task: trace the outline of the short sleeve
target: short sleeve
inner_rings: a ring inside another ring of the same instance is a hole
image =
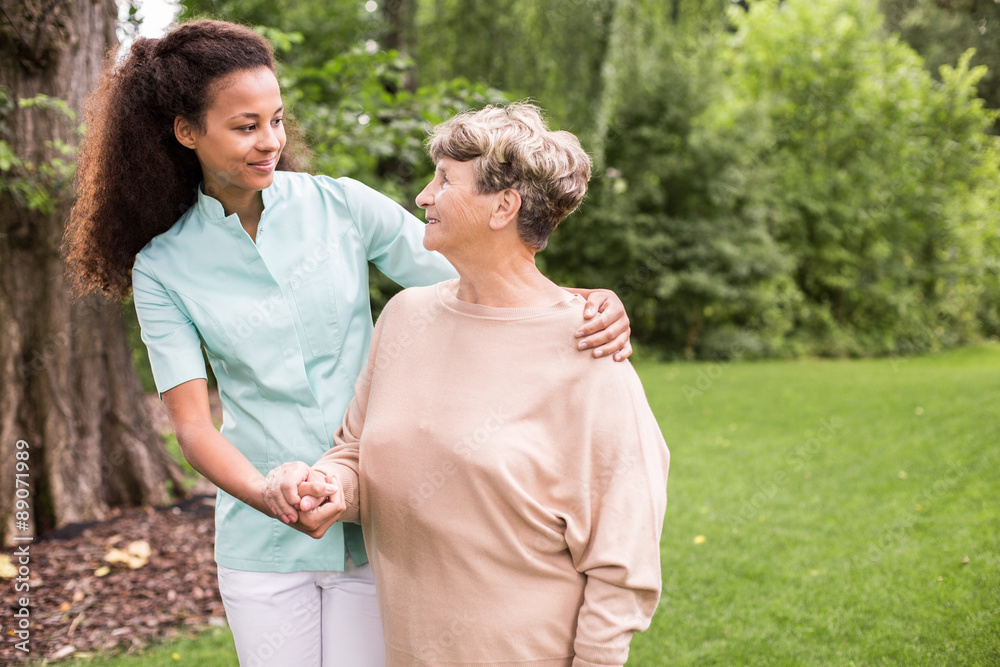
[[[200,340],[196,327],[171,297],[140,256],[136,260],[132,274],[134,301],[141,330],[141,337],[147,348],[154,380],[159,394],[192,379],[207,378],[206,368]]]
[[[423,245],[424,226],[421,222],[393,200],[361,183],[348,178],[341,178],[336,181],[342,185],[354,223],[364,241],[368,258],[387,276],[403,287],[409,287],[429,285],[457,277],[457,272],[440,253],[427,250]]]

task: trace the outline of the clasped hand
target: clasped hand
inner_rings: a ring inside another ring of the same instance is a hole
[[[322,472],[311,468],[303,462],[291,462],[282,465],[270,471],[264,481],[261,495],[264,503],[274,517],[304,533],[319,539],[343,514],[346,508],[343,490],[335,477],[328,477]]]

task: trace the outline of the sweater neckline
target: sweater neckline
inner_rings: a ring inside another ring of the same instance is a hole
[[[567,292],[565,299],[549,306],[524,308],[520,307],[497,307],[471,303],[458,299],[453,290],[459,279],[455,278],[440,283],[436,286],[438,299],[448,308],[465,315],[486,319],[501,320],[517,320],[547,316],[583,306],[585,302],[582,297]]]

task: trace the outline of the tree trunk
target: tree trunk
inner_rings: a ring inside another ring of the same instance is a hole
[[[181,470],[170,458],[152,424],[131,359],[120,304],[94,295],[74,301],[67,295],[59,246],[73,192],[65,184],[55,196],[54,212],[47,214],[13,198],[8,187],[0,187],[0,462],[0,541],[8,545],[14,536],[36,535],[71,522],[102,519],[114,505],[161,504],[169,499],[168,480],[180,492]],[[79,114],[87,93],[95,86],[105,54],[116,39],[116,5],[114,0],[24,0],[3,3],[0,18],[0,83],[17,101],[43,94],[60,99]],[[54,139],[75,145],[76,125],[52,109],[15,107],[8,117],[0,119],[0,140],[7,141],[18,158],[37,167],[57,154],[49,143]],[[28,489],[30,505],[27,518],[15,503],[19,489]],[[0,172],[9,185],[26,172]],[[15,478],[18,460],[27,471],[28,477]]]
[[[382,36],[386,50],[397,50],[403,57],[416,57],[415,3],[411,0],[383,0],[382,7],[382,13],[385,23],[385,29]],[[403,88],[411,92],[415,92],[417,87],[416,74],[412,66],[405,74]]]
[[[621,100],[623,86],[627,87],[628,83],[624,81],[627,59],[628,44],[635,35],[629,22],[630,12],[634,8],[630,0],[615,0],[608,14],[607,37],[600,75],[599,94],[596,100],[596,108],[591,136],[585,144],[591,146],[596,169],[603,170],[606,166],[606,155],[607,145],[614,142],[616,137],[610,135],[612,118]]]

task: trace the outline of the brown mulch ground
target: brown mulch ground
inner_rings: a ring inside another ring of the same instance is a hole
[[[30,592],[15,592],[12,579],[0,579],[4,591],[0,617],[4,640],[0,645],[0,664],[6,665],[45,659],[56,660],[77,654],[112,650],[137,651],[151,644],[200,628],[225,625],[224,611],[217,585],[217,571],[213,556],[215,495],[196,495],[170,507],[128,509],[98,523],[71,525],[46,534],[30,545]],[[104,557],[112,547],[125,551],[133,541],[147,541],[151,551],[147,564],[132,570],[126,564],[105,562]],[[15,614],[18,597],[30,598],[30,655],[15,648]],[[17,564],[16,548],[2,550]],[[104,565],[111,571],[103,577],[96,574]]]
[[[214,553],[214,496],[196,496],[169,508],[128,510],[111,519],[95,524],[70,526],[48,534],[30,545],[30,591],[15,594],[30,597],[30,655],[16,649],[11,634],[15,597],[11,580],[2,581],[13,594],[5,595],[2,616],[5,640],[0,646],[0,664],[67,657],[78,652],[117,650],[136,651],[155,641],[165,640],[191,629],[213,625],[225,625],[224,612],[217,586]],[[146,540],[152,549],[147,565],[135,569],[105,562],[104,557],[113,546],[123,550],[134,540]],[[109,566],[111,572],[102,577],[94,575],[103,566]]]

